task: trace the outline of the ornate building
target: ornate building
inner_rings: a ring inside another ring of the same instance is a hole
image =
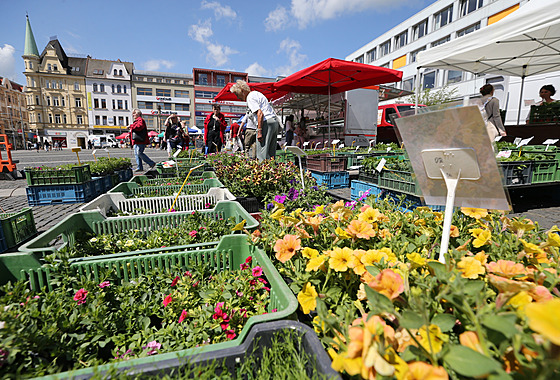
[[[24,88],[21,85],[9,80],[10,79],[0,77],[0,133],[7,135],[8,139],[12,144],[15,149],[21,149],[26,146],[25,141],[30,141],[33,137],[33,133],[29,134],[29,123],[26,100],[23,92]]]

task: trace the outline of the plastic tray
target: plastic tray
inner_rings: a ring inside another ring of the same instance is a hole
[[[348,187],[349,183],[349,174],[347,171],[331,172],[321,172],[311,171],[312,177],[316,179],[318,186],[327,186],[327,189],[342,188]]]
[[[28,204],[31,206],[48,205],[66,203],[82,203],[87,202],[94,198],[97,195],[93,181],[89,181],[81,184],[57,185],[52,185],[32,186],[26,188]]]
[[[130,181],[138,184],[142,186],[146,186],[161,185],[171,181],[176,181],[182,183],[186,177],[166,177],[150,178],[145,175],[139,175],[133,177]],[[188,179],[218,179],[215,173],[211,171],[207,171],[197,176],[191,174]]]
[[[512,186],[529,185],[531,184],[533,165],[533,161],[517,161],[507,162],[503,161],[498,163],[498,165],[502,170],[504,174],[503,182],[505,186]]]
[[[126,196],[140,195],[147,196],[163,196],[168,195],[169,190],[178,192],[182,185],[158,186],[141,186],[133,182],[126,182],[119,184],[110,190],[109,193],[122,193]],[[218,179],[207,179],[201,184],[196,184],[186,185],[182,188],[185,195],[194,194],[204,194],[208,192],[211,187],[225,187]]]
[[[177,355],[176,357],[161,359],[162,355],[154,356],[154,361],[142,360],[142,363],[132,363],[128,361],[129,366],[118,366],[117,373],[122,376],[138,377],[151,376],[175,375],[183,368],[197,368],[215,363],[234,377],[238,374],[238,368],[250,354],[260,360],[263,354],[263,350],[272,346],[273,339],[291,338],[301,340],[298,352],[305,352],[310,360],[306,364],[305,369],[308,376],[319,375],[320,379],[336,380],[341,379],[340,374],[332,369],[330,358],[324,349],[315,332],[309,327],[300,322],[288,320],[281,320],[256,324],[252,326],[242,343],[235,347],[191,355]],[[71,373],[57,374],[57,378],[64,376],[72,377],[77,380],[90,378],[91,372],[85,369]],[[103,366],[95,374],[104,375],[109,368],[116,369],[115,367]],[[288,332],[294,332],[290,335],[282,335]]]
[[[85,211],[68,216],[56,225],[20,247],[19,251],[33,255],[37,260],[46,255],[51,254],[66,246],[73,246],[76,240],[77,235],[86,232],[97,234],[113,234],[133,230],[137,230],[146,233],[164,226],[169,227],[176,226],[189,216],[192,212],[175,212],[160,214],[129,216],[114,218],[106,218],[98,211]],[[214,218],[227,218],[234,217],[236,223],[246,220],[245,228],[249,230],[257,228],[259,223],[235,201],[219,201],[213,209],[200,210],[200,212]],[[114,254],[119,256],[124,254],[130,256],[137,255],[135,251]],[[97,256],[89,256],[79,260],[94,260]],[[111,257],[115,255],[103,255],[102,258]],[[175,250],[181,247],[168,247]]]
[[[54,169],[25,169],[25,173],[28,186],[45,185],[74,184],[81,184],[91,180],[92,176],[90,171],[90,167],[87,163],[87,165],[75,166],[69,169],[60,170]]]
[[[264,202],[260,199],[256,197],[237,197],[236,199],[247,212],[251,213],[255,213],[260,211],[265,208]]]
[[[4,250],[14,247],[36,234],[37,232],[32,210],[31,208],[24,208],[20,211],[15,213],[6,213],[0,214],[0,223],[2,228],[3,236],[6,246]]]
[[[381,189],[377,186],[371,183],[359,180],[351,180],[351,200],[357,200],[364,196],[377,196],[381,193]]]
[[[347,164],[347,157],[343,156],[333,156],[326,154],[316,155],[306,157],[306,168],[309,170],[321,172],[337,172],[346,170]]]
[[[542,160],[538,161],[534,161],[532,165],[533,167],[531,179],[531,184],[546,183],[554,182],[558,179],[556,179],[559,162],[555,160]]]
[[[105,217],[110,210],[117,211],[131,212],[139,208],[150,210],[156,210],[152,214],[161,213],[161,210],[169,210],[175,201],[176,196],[140,198],[128,198],[122,193],[108,193],[100,196],[79,209],[80,212],[99,210]],[[215,205],[218,201],[229,200],[233,201],[235,198],[227,188],[210,188],[206,194],[194,195],[180,195],[173,206],[176,211],[191,211],[208,209],[207,204]]]

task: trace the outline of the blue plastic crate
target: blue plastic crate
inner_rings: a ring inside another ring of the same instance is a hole
[[[113,186],[112,182],[111,175],[107,175],[100,178],[104,179],[103,180],[103,193],[104,193],[110,190]]]
[[[343,188],[348,187],[349,183],[349,174],[347,171],[335,172],[323,172],[311,171],[311,175],[316,180],[318,185],[327,187],[328,189]]]
[[[133,178],[133,172],[131,168],[127,169],[120,170],[118,173],[121,182],[126,182]]]
[[[55,185],[31,186],[26,188],[28,203],[31,206],[48,205],[66,203],[82,203],[90,201],[96,196],[94,181],[89,181],[82,184]]]
[[[104,182],[102,177],[93,177],[91,182],[93,183],[94,188],[94,192],[96,196],[104,193]]]
[[[381,194],[382,190],[374,184],[363,181],[353,180],[351,183],[351,200],[357,200],[364,196],[370,196],[372,195],[377,196]]]

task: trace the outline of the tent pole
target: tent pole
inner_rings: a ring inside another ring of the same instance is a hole
[[[418,65],[417,69],[415,83],[415,114],[417,114],[418,106],[419,94],[420,76],[420,68]]]
[[[330,113],[331,98],[330,89],[331,81],[330,74],[331,76],[330,69],[328,73],[329,77],[328,94],[328,127],[329,141],[331,141],[331,111]],[[325,145],[324,142],[323,145]]]
[[[520,96],[518,110],[517,121],[517,125],[519,125],[520,121],[520,116],[522,103],[523,95],[524,84],[526,73],[526,71],[527,65],[523,65],[523,69],[522,73],[521,82]]]

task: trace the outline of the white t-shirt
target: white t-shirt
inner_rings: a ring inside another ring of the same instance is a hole
[[[251,91],[247,96],[246,101],[248,106],[252,113],[256,113],[260,109],[263,113],[265,119],[268,120],[276,115],[272,107],[266,98],[263,94],[257,91]]]

